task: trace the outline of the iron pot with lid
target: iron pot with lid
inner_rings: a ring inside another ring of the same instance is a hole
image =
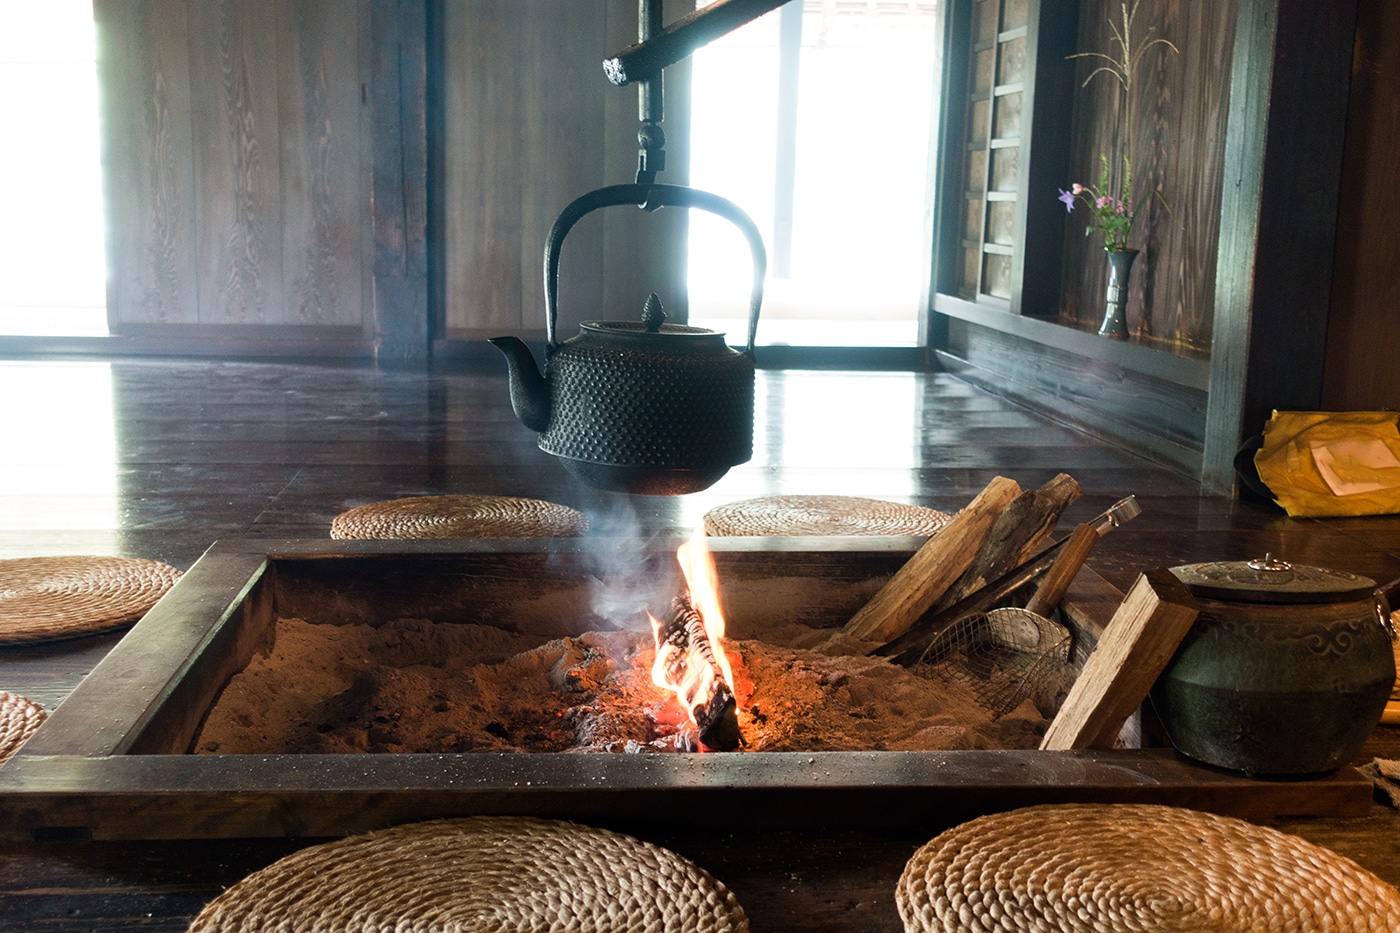
[[[1348,763],[1359,751],[1382,714],[1396,676],[1390,605],[1400,587],[1400,579],[1380,588],[1364,576],[1294,564],[1267,556],[1260,560],[1190,564],[1171,569],[1200,601],[1200,615],[1151,691],[1152,705],[1177,750],[1190,758],[1248,774],[1293,775],[1328,772]]]

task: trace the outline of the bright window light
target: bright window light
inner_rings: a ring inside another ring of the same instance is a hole
[[[0,146],[0,187],[6,218],[0,226],[0,334],[82,336],[107,335],[105,267],[94,27],[91,0],[0,0],[0,125],[6,128],[5,145]]]
[[[693,58],[691,184],[735,200],[763,231],[771,265],[758,332],[758,343],[842,346],[916,346],[920,301],[929,272],[927,198],[937,70],[938,4],[931,2],[857,4],[808,0],[787,5],[697,51]],[[731,345],[741,341],[751,263],[742,238],[726,221],[691,211],[689,258],[691,323],[728,332]],[[787,94],[779,93],[785,75],[797,75]],[[790,18],[800,12],[800,40]]]

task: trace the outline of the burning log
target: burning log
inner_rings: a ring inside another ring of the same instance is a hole
[[[716,652],[722,652],[722,647],[712,642],[702,615],[695,607],[687,593],[673,599],[669,618],[664,622],[652,618],[657,654],[653,669],[653,679],[659,685],[675,691],[698,728],[701,743],[709,749],[720,751],[732,751],[740,747],[741,741],[736,711],[736,701]]]

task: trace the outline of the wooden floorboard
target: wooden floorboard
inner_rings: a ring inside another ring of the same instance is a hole
[[[1078,478],[1084,494],[1063,516],[1062,532],[1128,494],[1139,496],[1144,513],[1100,542],[1090,563],[1107,581],[1124,590],[1143,569],[1196,561],[1274,555],[1387,580],[1400,575],[1400,518],[1293,521],[1268,502],[1210,495],[1186,477],[940,373],[760,371],[754,457],[704,492],[677,499],[629,497],[581,488],[511,415],[503,370],[442,362],[422,371],[356,362],[250,362],[123,359],[118,361],[0,361],[10,394],[0,418],[0,558],[89,553],[155,558],[187,569],[215,539],[326,538],[334,515],[359,504],[403,496],[463,493],[533,496],[581,508],[609,533],[686,535],[713,505],[768,494],[843,494],[896,500],[956,511],[997,474],[1032,487],[1063,471]],[[228,884],[306,843],[293,840],[234,840],[215,843],[29,844],[0,851],[0,930],[183,930],[195,911]],[[902,865],[922,837],[846,831],[792,834],[741,849],[681,831],[655,840],[697,860],[731,886],[752,915],[755,930],[898,930],[891,891]],[[116,642],[116,635],[45,646],[0,649],[0,686],[53,708]],[[1400,820],[1379,802],[1364,820],[1291,821],[1283,827],[1338,849],[1393,883],[1400,883]],[[1373,740],[1375,751],[1400,755],[1399,730],[1382,729]]]

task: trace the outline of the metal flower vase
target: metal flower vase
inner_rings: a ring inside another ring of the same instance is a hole
[[[1128,284],[1132,266],[1139,253],[1136,249],[1108,251],[1110,272],[1106,296],[1106,307],[1104,317],[1098,332],[1100,336],[1126,340],[1129,335],[1126,317],[1128,298]]]

